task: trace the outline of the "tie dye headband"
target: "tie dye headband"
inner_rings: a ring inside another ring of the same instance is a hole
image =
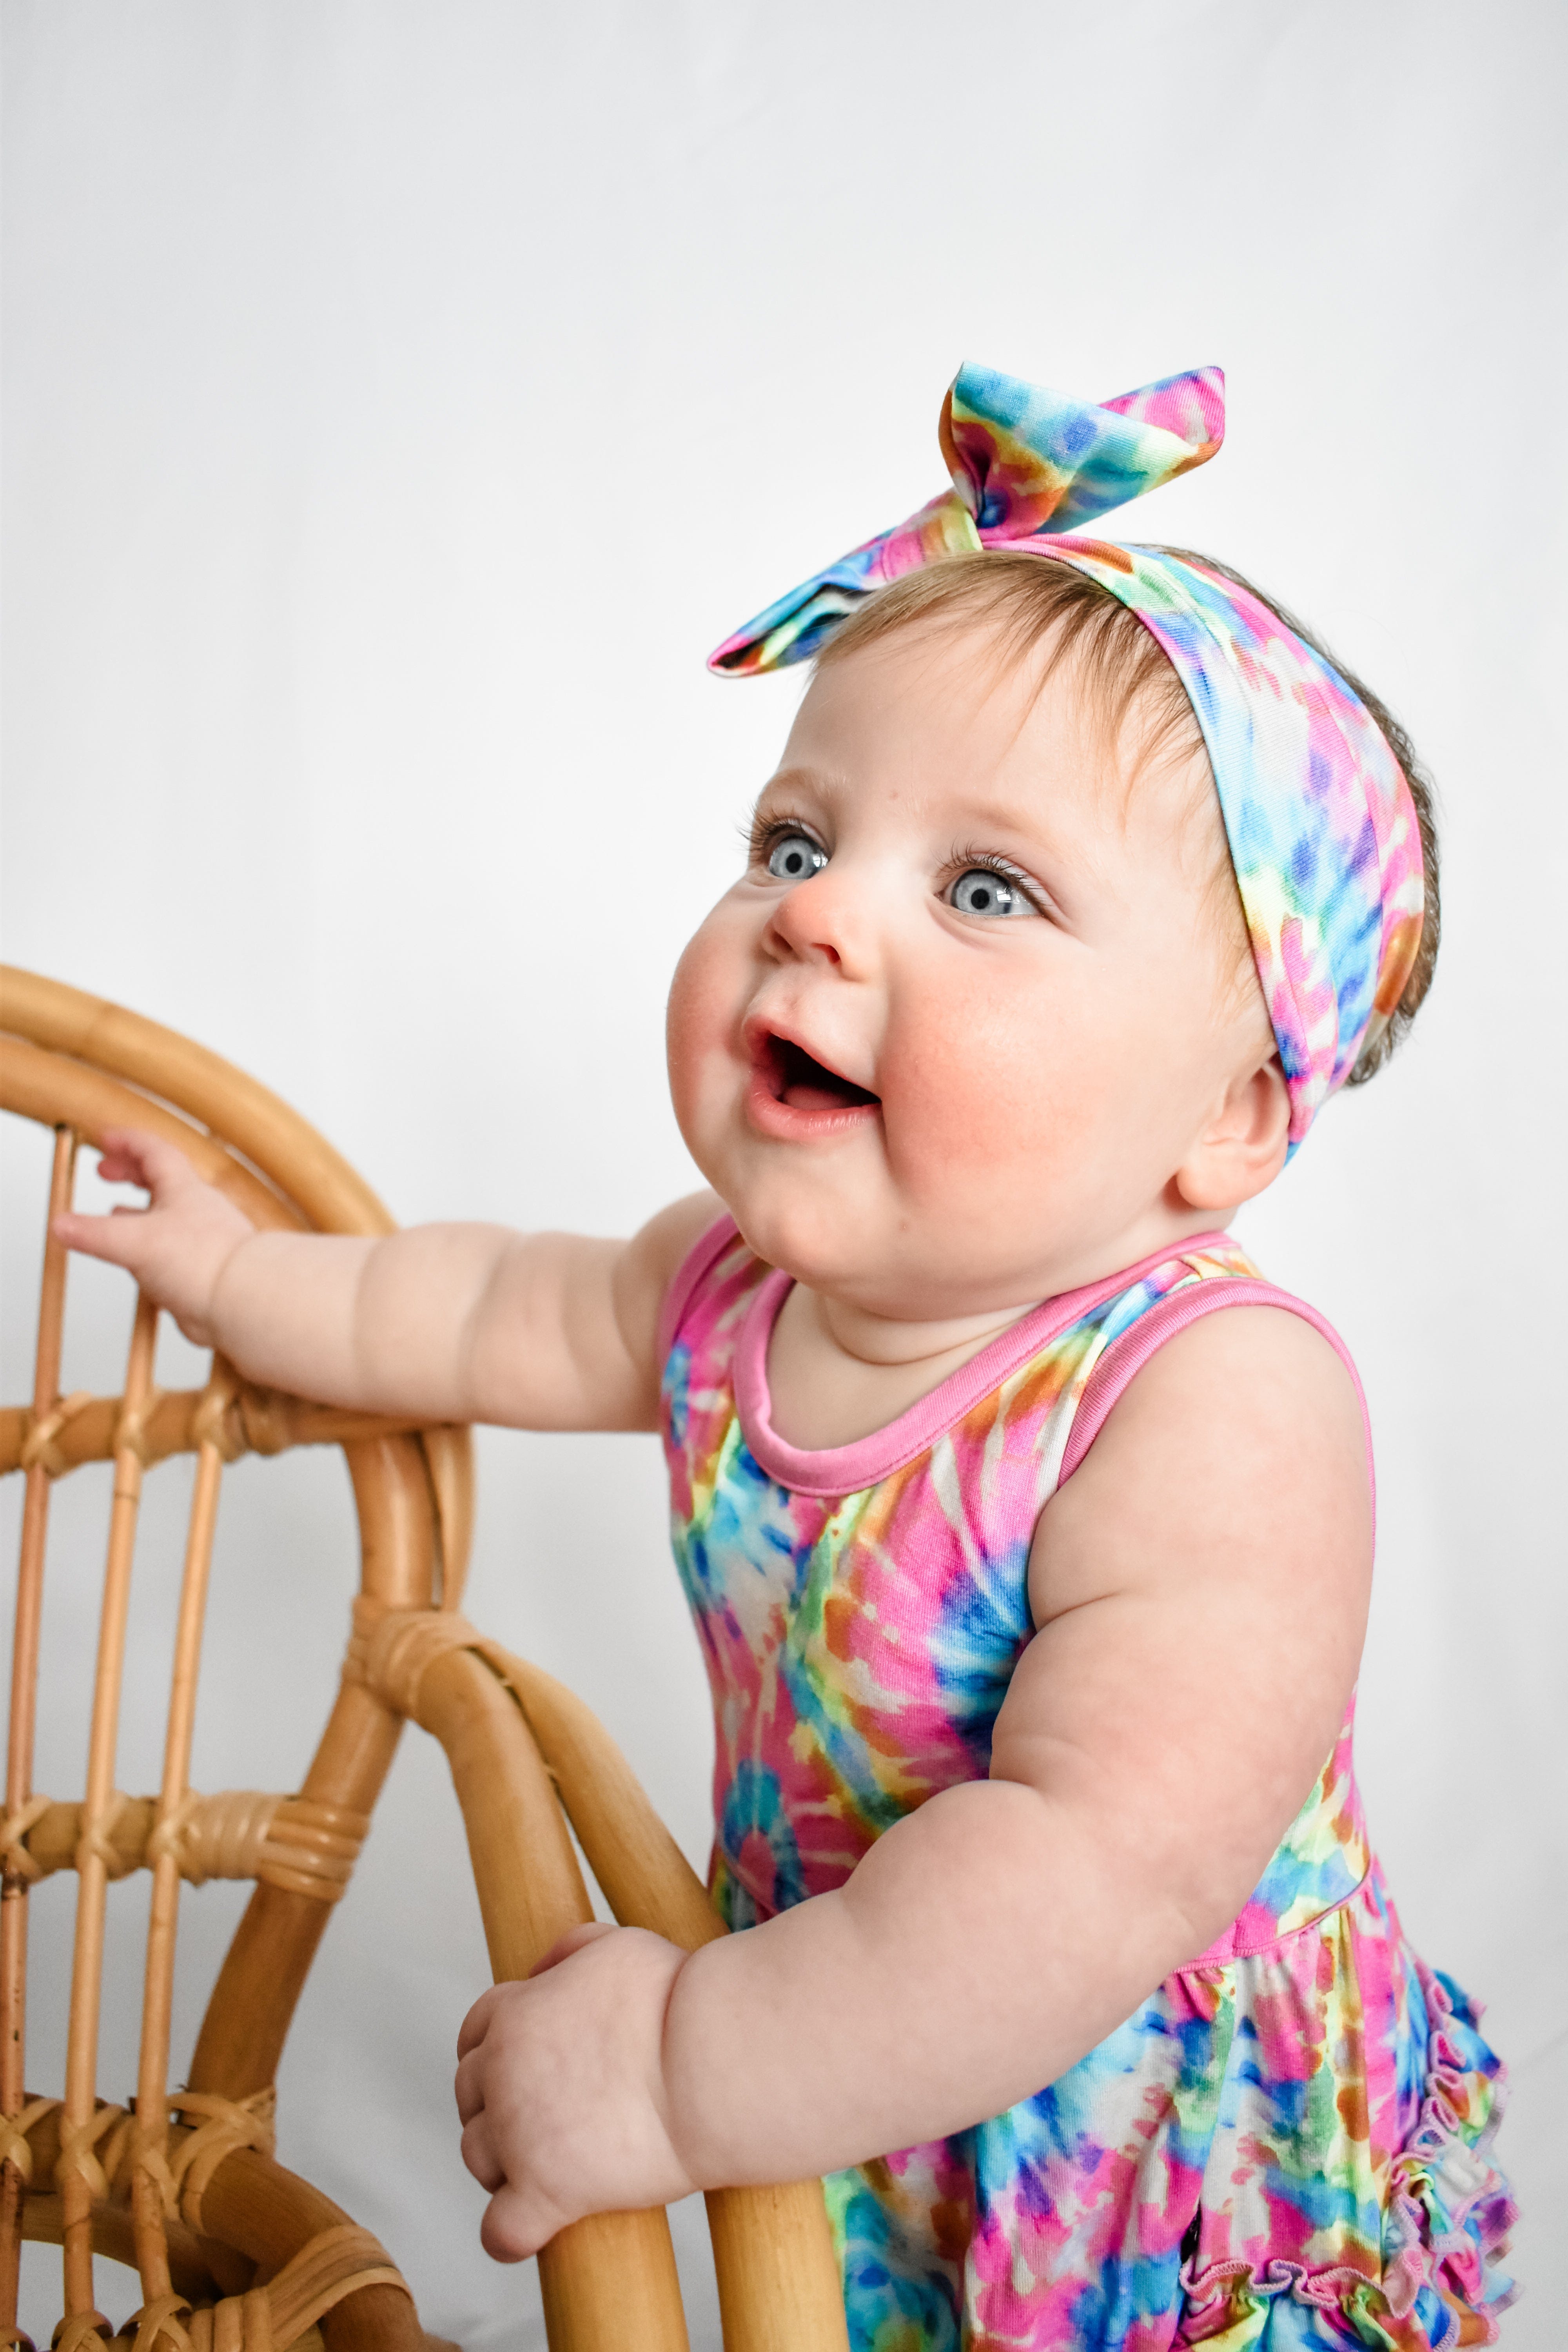
[[[1289,1150],[1398,1005],[1421,939],[1424,885],[1419,826],[1406,781],[1383,733],[1339,673],[1256,597],[1197,560],[1068,535],[1103,513],[1207,460],[1224,438],[1224,379],[1217,368],[1177,375],[1097,406],[968,365],[949,388],[938,430],[952,485],[907,521],[868,541],[770,606],[714,652],[708,667],[721,675],[751,676],[810,657],[863,598],[902,574],[954,555],[1010,547],[1063,561],[1098,583],[1139,617],[1169,657],[1190,699],[1208,751],[1251,945],[1290,1096]]]

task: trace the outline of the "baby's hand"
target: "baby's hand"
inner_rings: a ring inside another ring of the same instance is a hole
[[[178,1148],[143,1131],[113,1129],[103,1136],[99,1174],[107,1181],[144,1186],[152,1197],[144,1210],[118,1205],[110,1216],[65,1213],[54,1220],[54,1234],[68,1246],[128,1269],[152,1298],[173,1313],[185,1337],[199,1345],[213,1345],[212,1304],[220,1276],[235,1250],[257,1230],[240,1210],[198,1175]]]
[[[687,1955],[676,1946],[641,1930],[585,1924],[557,1942],[527,1981],[497,1985],[474,2004],[460,2030],[456,2088],[465,2164],[491,2197],[479,2232],[486,2251],[498,2261],[518,2261],[533,2253],[566,2224],[589,2213],[663,2205],[696,2188],[669,2137],[660,2053],[664,2019],[673,1983]]]

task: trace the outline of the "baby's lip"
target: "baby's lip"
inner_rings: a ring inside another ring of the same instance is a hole
[[[793,1090],[803,1089],[829,1097],[821,1107],[863,1107],[876,1104],[879,1097],[826,1061],[790,1027],[763,1021],[749,1021],[746,1025],[746,1043],[753,1068],[769,1080],[776,1099],[786,1100]]]
[[[792,1131],[824,1131],[878,1110],[880,1097],[827,1063],[789,1028],[759,1019],[746,1023],[745,1042],[753,1072],[749,1095],[753,1115],[772,1131],[783,1121]]]

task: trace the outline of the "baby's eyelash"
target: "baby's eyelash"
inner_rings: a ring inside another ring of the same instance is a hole
[[[825,848],[817,828],[814,824],[788,814],[772,814],[765,817],[756,814],[742,830],[749,859],[752,864],[764,862],[767,852],[779,838],[789,834],[800,834]]]
[[[1015,863],[998,853],[972,845],[956,850],[942,871],[938,887],[944,892],[963,872],[977,867],[994,872],[1012,885],[1043,915],[1049,917],[1055,912],[1038,884]]]

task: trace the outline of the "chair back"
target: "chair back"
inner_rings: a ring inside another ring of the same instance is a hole
[[[102,1397],[63,1390],[62,1349],[68,1254],[45,1233],[30,1402],[0,1411],[0,1472],[24,1478],[0,1869],[0,2343],[15,2337],[21,2236],[58,2235],[64,2249],[66,2342],[99,2341],[104,2323],[93,2305],[92,2252],[135,2262],[146,2313],[212,2290],[200,2196],[224,2158],[241,2146],[270,2152],[272,2083],[291,2018],[326,1921],[346,1886],[401,1731],[402,1718],[361,1680],[344,1680],[296,1792],[194,1791],[188,1779],[214,1535],[225,1469],[243,1454],[331,1442],[343,1446],[358,1512],[361,1599],[380,1609],[426,1609],[459,1599],[472,1511],[468,1434],[331,1412],[251,1388],[217,1359],[201,1389],[162,1394],[153,1382],[158,1313],[143,1296],[132,1315],[121,1394]],[[55,1131],[45,1222],[71,1204],[78,1147],[117,1127],[142,1127],[171,1139],[259,1226],[366,1234],[391,1230],[389,1214],[344,1160],[279,1098],[212,1054],[134,1014],[37,975],[0,971],[0,1107]],[[78,1660],[91,1686],[89,1729],[79,1792],[45,1793],[33,1784],[40,1648],[53,1486],[84,1463],[113,1462],[98,1620]],[[161,1787],[138,1796],[119,1790],[116,1770],[139,1508],[146,1473],[180,1453],[196,1456],[173,1652],[162,1700],[165,1722]],[[108,1882],[141,1867],[153,1873],[135,2098],[126,2110],[97,2095]],[[251,1879],[256,1886],[213,1990],[184,2089],[171,2094],[167,2074],[181,1882]],[[34,1888],[48,1874],[76,1872],[71,1988],[59,2095],[31,2097],[26,2009],[28,1921]],[[384,2308],[393,2336],[407,2297],[399,2290]]]

